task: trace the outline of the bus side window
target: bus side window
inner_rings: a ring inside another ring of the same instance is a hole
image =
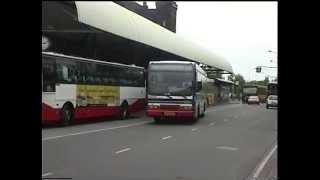
[[[143,70],[139,70],[138,73],[138,86],[140,87],[144,87],[145,85],[145,80],[143,79],[145,79],[144,75],[144,71]]]
[[[78,64],[79,72],[79,76],[78,78],[80,83],[81,83],[85,84],[86,82],[86,64],[82,62],[79,62]]]
[[[64,63],[62,66],[62,77],[64,81],[69,82],[68,73],[68,68]]]

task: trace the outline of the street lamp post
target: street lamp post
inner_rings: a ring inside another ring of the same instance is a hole
[[[275,51],[269,50],[266,52],[272,53],[277,55],[278,53]],[[272,58],[271,61],[272,63]]]
[[[277,76],[272,76],[265,74],[267,73],[262,73],[261,68],[264,67],[262,68],[267,68],[274,69],[278,67],[263,66],[257,66],[260,68],[260,72],[258,72],[266,75],[269,77],[275,77]]]

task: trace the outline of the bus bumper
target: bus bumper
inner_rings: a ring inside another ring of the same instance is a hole
[[[193,117],[194,115],[194,111],[192,110],[188,111],[184,110],[176,111],[172,111],[157,109],[155,110],[147,110],[147,116],[156,118],[165,117],[178,117],[176,118],[183,117]]]

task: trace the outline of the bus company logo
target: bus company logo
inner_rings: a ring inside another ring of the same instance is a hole
[[[43,51],[47,50],[50,46],[50,42],[48,38],[46,36],[42,36],[42,49]]]

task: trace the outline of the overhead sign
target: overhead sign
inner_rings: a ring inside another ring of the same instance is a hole
[[[256,70],[257,73],[261,73],[261,67],[257,67]]]

